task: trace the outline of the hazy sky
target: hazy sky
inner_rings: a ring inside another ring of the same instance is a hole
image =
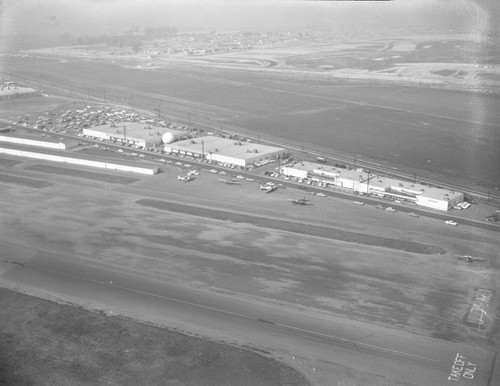
[[[283,0],[0,0],[0,34],[38,33],[55,34],[66,32],[77,34],[99,34],[112,31],[121,32],[132,26],[154,26],[175,25],[179,31],[214,30],[222,31],[233,30],[254,30],[269,31],[278,30],[356,28],[387,29],[399,28],[404,26],[430,29],[445,28],[466,30],[472,34],[485,35],[496,29],[499,17],[499,0],[397,0],[390,2],[351,2]]]

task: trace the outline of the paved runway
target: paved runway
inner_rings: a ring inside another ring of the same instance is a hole
[[[367,374],[380,384],[392,384],[397,382],[416,385],[442,385],[458,382],[470,385],[487,385],[493,359],[493,352],[470,346],[416,335],[349,320],[307,309],[293,309],[242,297],[230,297],[220,294],[203,292],[178,283],[169,283],[158,278],[127,271],[89,259],[76,256],[66,256],[5,244],[2,248],[0,267],[0,286],[26,288],[29,292],[119,314],[123,314],[148,322],[228,342],[266,351],[294,366],[320,384],[326,384],[335,377],[336,372],[350,370]]]

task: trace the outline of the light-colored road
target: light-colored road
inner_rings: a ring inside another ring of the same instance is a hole
[[[169,283],[157,278],[127,271],[86,258],[59,255],[3,243],[0,258],[0,285],[25,289],[27,292],[127,315],[155,324],[172,327],[219,340],[248,346],[267,351],[293,365],[318,384],[333,384],[337,373],[350,370],[371,377],[374,384],[380,384],[443,385],[457,382],[470,385],[487,385],[494,352],[476,347],[413,335],[407,333],[343,319],[330,314],[320,314],[315,311],[262,303],[250,298],[233,298],[218,294],[202,292],[178,283]]]

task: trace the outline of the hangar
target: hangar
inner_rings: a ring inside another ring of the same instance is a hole
[[[6,144],[0,147],[0,154],[6,154],[10,155],[44,160],[69,164],[92,167],[143,174],[152,175],[159,173],[157,165],[137,162],[122,162],[119,160],[93,156],[90,158],[77,153],[68,153],[46,149],[34,149],[27,146],[18,146],[11,144]]]
[[[147,148],[159,146],[164,139],[176,140],[176,138],[180,138],[186,134],[185,132],[172,130],[167,130],[163,128],[137,122],[124,122],[117,124],[115,123],[97,126],[90,128],[84,128],[82,132],[83,135],[100,139],[114,140],[125,143],[129,143],[139,147]]]
[[[62,150],[66,150],[78,146],[78,142],[76,139],[66,138],[59,139],[47,138],[42,138],[33,136],[25,135],[20,135],[12,133],[0,133],[0,142],[11,143],[23,145],[54,149]]]
[[[459,192],[406,181],[399,180],[370,173],[362,169],[348,170],[347,169],[309,162],[299,162],[295,164],[287,166],[282,168],[282,173],[286,175],[301,178],[308,178],[326,183],[360,193],[368,194],[395,199],[425,207],[444,211],[448,210],[458,203],[462,202],[464,198],[464,194]]]
[[[164,150],[168,153],[176,153],[201,158],[205,158],[208,160],[223,163],[227,163],[243,167],[247,167],[259,161],[277,158],[285,153],[285,149],[281,148],[224,138],[216,136],[209,135],[207,136],[199,137],[166,144]]]

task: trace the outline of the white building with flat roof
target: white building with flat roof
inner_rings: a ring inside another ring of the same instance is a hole
[[[42,160],[96,168],[151,175],[158,174],[158,166],[153,164],[138,162],[133,162],[117,159],[95,156],[86,156],[82,154],[73,152],[65,152],[53,149],[39,148],[34,148],[24,145],[5,143],[7,144],[0,144],[0,154],[5,154],[9,155]]]
[[[166,132],[172,132],[172,137],[180,136],[180,132],[137,122],[123,122],[121,123],[101,125],[90,128],[83,129],[82,134],[91,137],[102,139],[113,140],[125,143],[130,143],[136,146],[141,146],[145,148],[159,146],[162,142],[162,138]]]
[[[290,166],[286,166],[282,168],[282,173],[286,175],[301,178],[308,178],[318,181],[327,183],[356,192],[374,195],[381,197],[387,197],[404,202],[412,203],[429,208],[446,211],[458,203],[462,202],[465,194],[451,190],[395,179],[382,176],[376,174],[372,174],[362,169],[351,170],[320,164],[303,161]]]
[[[165,144],[164,150],[168,153],[176,153],[201,158],[205,158],[212,161],[231,164],[243,167],[246,167],[263,160],[275,158],[285,153],[285,149],[277,147],[270,146],[240,141],[210,135],[174,142],[169,144]]]

